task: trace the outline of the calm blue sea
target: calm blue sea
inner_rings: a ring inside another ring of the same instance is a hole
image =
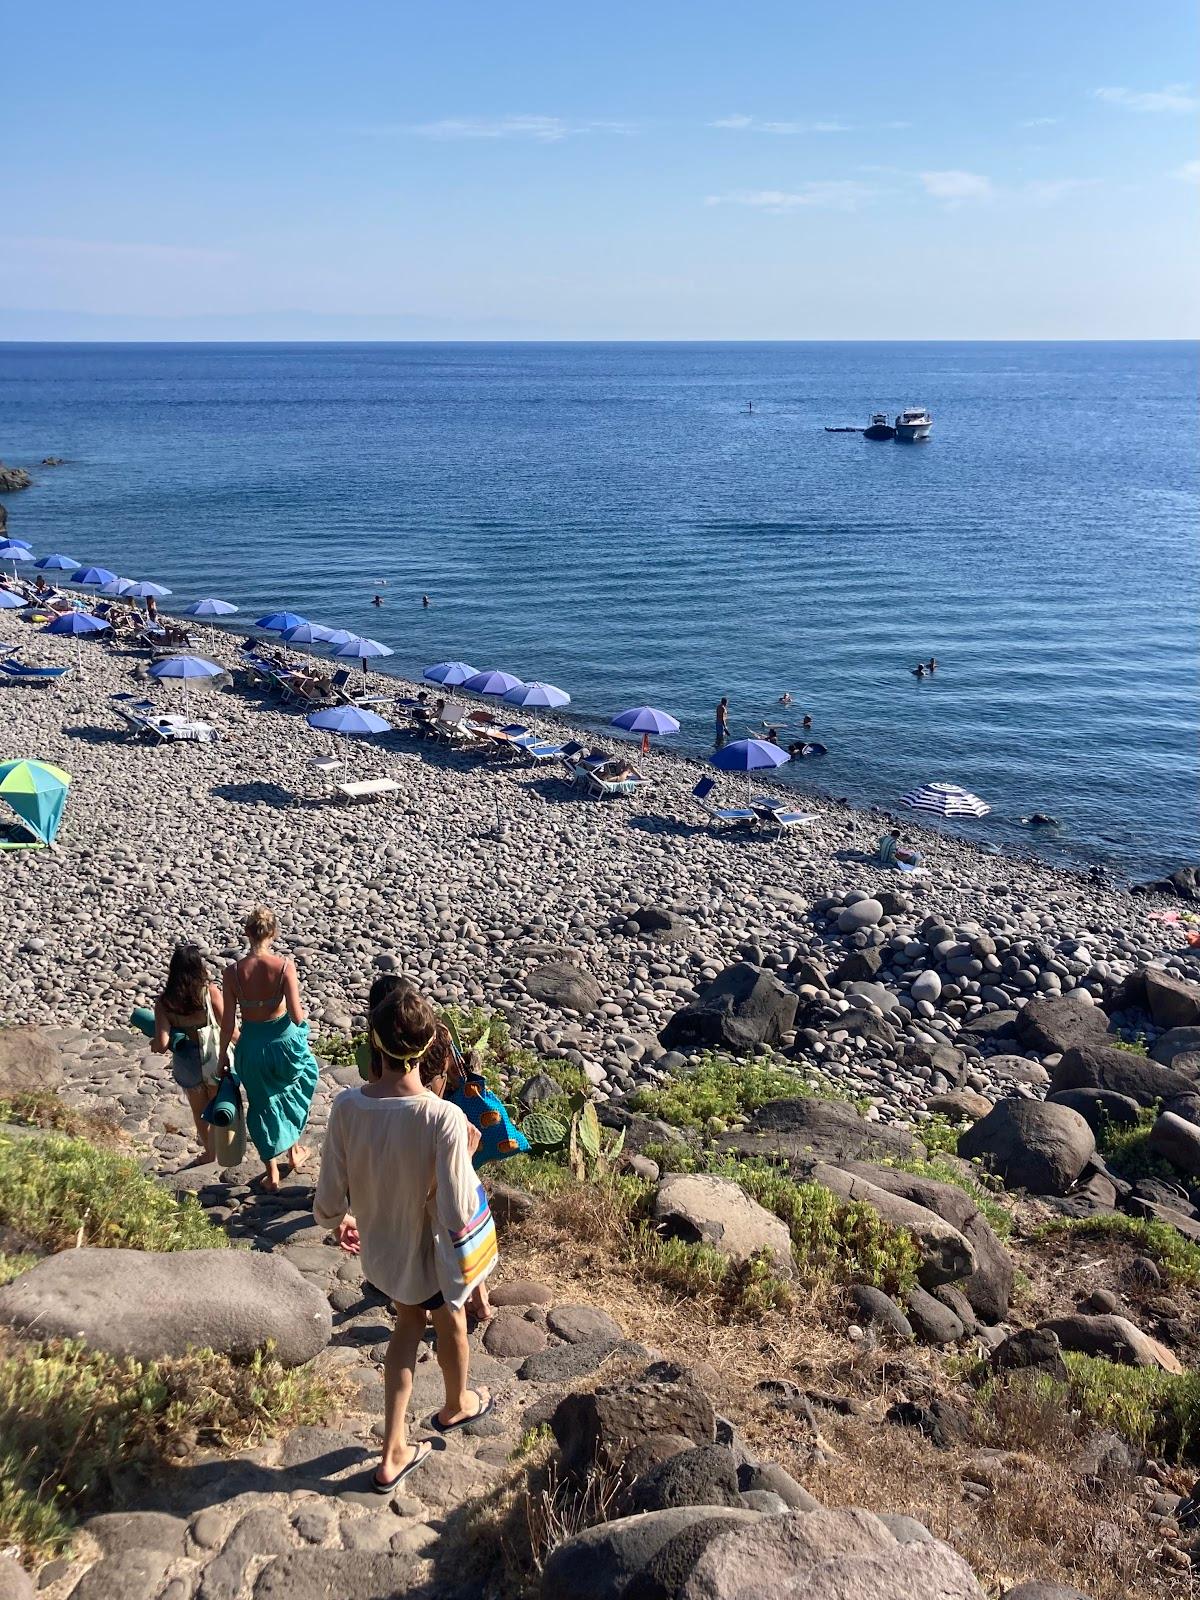
[[[278,603],[382,638],[407,673],[449,656],[559,683],[590,721],[647,701],[682,718],[681,746],[707,749],[717,697],[730,695],[734,733],[778,716],[776,696],[789,689],[831,754],[795,768],[796,779],[843,797],[889,803],[914,782],[944,777],[976,789],[996,810],[977,831],[1008,848],[1033,841],[1018,819],[1036,809],[1061,819],[1051,852],[1137,874],[1200,858],[1197,722],[1200,476],[1195,445],[1196,347],[1183,344],[940,344],[0,346],[0,459],[32,466],[50,452],[70,460],[6,502],[14,535],[172,587],[180,603],[207,593],[237,602],[247,619]],[[927,445],[874,444],[822,429],[910,403],[930,406],[936,431]],[[918,682],[908,668],[933,654],[942,665],[934,678]]]

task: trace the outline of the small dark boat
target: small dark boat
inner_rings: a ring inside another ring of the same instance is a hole
[[[872,416],[870,425],[863,431],[865,439],[873,441],[882,441],[894,439],[896,435],[896,429],[888,421],[885,413],[876,413]]]
[[[831,433],[859,433],[865,431],[855,426],[830,426],[826,425],[824,431]]]

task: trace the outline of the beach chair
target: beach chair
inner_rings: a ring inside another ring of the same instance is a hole
[[[718,825],[756,827],[759,821],[758,814],[751,808],[720,808],[710,802],[709,797],[715,786],[715,780],[706,776],[698,782],[692,791],[692,795],[708,819],[710,827]]]
[[[395,695],[383,694],[356,693],[352,687],[352,674],[347,668],[335,671],[330,681],[333,694],[338,703],[356,706],[360,708],[378,704],[387,704],[395,699]]]
[[[10,656],[0,662],[0,680],[11,682],[18,682],[45,686],[60,679],[69,673],[70,667],[66,665],[45,667],[28,665]]]
[[[777,797],[763,795],[752,798],[751,806],[762,819],[774,823],[781,834],[791,828],[806,825],[817,820],[817,814],[799,812],[792,810]]]
[[[557,760],[562,756],[565,746],[538,740],[532,736],[524,739],[516,739],[512,741],[514,751],[539,765]]]
[[[604,778],[599,772],[583,766],[585,792],[593,798],[602,799],[628,795],[647,785],[649,780],[635,770],[631,770],[625,778]]]
[[[334,782],[333,788],[343,796],[348,803],[366,799],[373,799],[400,792],[400,785],[396,780],[386,777]]]
[[[113,711],[124,722],[131,737],[144,739],[157,743],[194,742],[215,742],[219,736],[216,728],[210,724],[181,717],[157,715],[141,710],[114,705]]]

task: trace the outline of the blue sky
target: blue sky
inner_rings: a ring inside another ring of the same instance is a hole
[[[585,7],[517,0],[426,5],[295,0],[58,4],[52,25],[26,0],[6,13],[4,238],[0,250],[0,338],[1179,338],[1197,335],[1198,25],[1194,0],[1090,0],[837,7],[824,0],[689,0]]]

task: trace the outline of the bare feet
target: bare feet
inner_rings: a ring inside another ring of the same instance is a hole
[[[309,1151],[301,1145],[294,1145],[289,1153],[289,1159],[292,1172],[296,1173],[302,1171],[309,1158]]]

